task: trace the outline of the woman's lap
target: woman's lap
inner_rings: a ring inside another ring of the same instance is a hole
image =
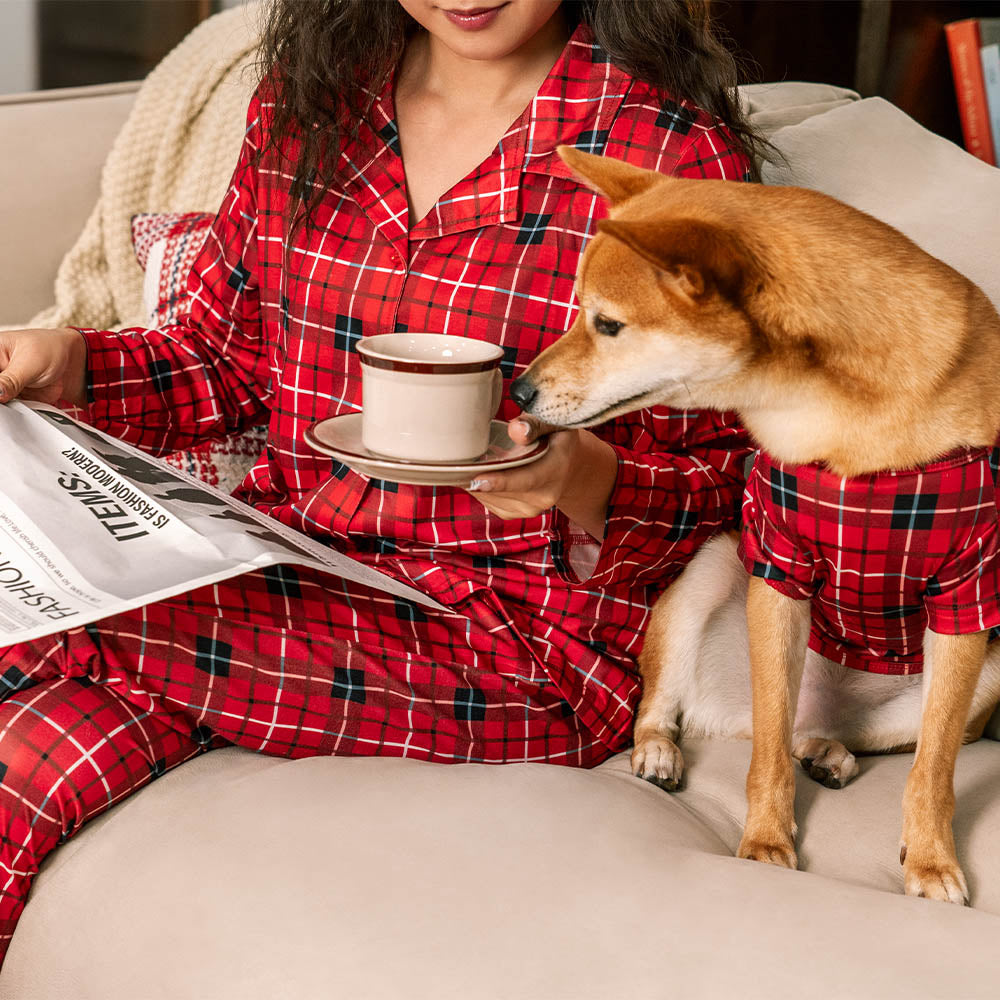
[[[209,735],[260,752],[291,757],[329,754],[410,756],[434,761],[541,761],[590,766],[607,757],[609,749],[595,742],[567,706],[558,690],[529,659],[525,643],[488,601],[476,602],[470,616],[435,611],[301,568],[273,567],[119,615],[67,634],[62,644],[49,639],[0,652],[0,679],[28,684],[35,673],[88,677],[96,683],[113,684],[118,695],[141,710],[154,712],[196,742],[205,743]]]

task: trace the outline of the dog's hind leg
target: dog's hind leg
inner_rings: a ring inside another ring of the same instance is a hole
[[[830,788],[841,788],[857,775],[859,768],[853,753],[848,749],[846,737],[839,733],[835,722],[842,720],[845,710],[842,688],[846,688],[850,673],[858,673],[831,663],[812,650],[807,650],[792,741],[792,755],[811,778]]]
[[[733,635],[733,643],[725,643],[725,635],[712,636],[716,647],[722,641],[733,652],[745,647],[745,639],[740,640],[739,632],[745,633],[745,591],[747,575],[737,556],[737,537],[733,534],[723,534],[707,542],[654,606],[639,664],[643,680],[643,695],[637,711],[631,761],[633,773],[670,791],[679,787],[685,766],[677,743],[683,718],[690,714],[698,732],[718,731],[728,725],[729,699],[721,689],[734,684],[742,689],[735,701],[749,709],[749,670],[744,652],[742,670],[726,664],[716,677],[701,676],[708,628],[720,628]],[[711,621],[728,603],[739,609],[739,623],[730,625],[731,616],[719,616],[720,622]],[[725,735],[749,735],[733,732]]]
[[[810,650],[807,655],[798,704],[792,753],[810,777],[829,788],[842,788],[860,772],[855,753],[887,753],[914,744],[919,727],[921,704],[921,678],[919,674],[907,676],[886,675],[853,669],[833,662]]]
[[[803,769],[812,779],[829,788],[836,789],[842,788],[859,773],[859,766],[853,753],[841,742],[823,738],[812,737],[793,742],[792,756],[799,761]]]
[[[971,743],[980,739],[989,720],[1000,702],[1000,641],[991,641],[987,647],[987,652],[974,697],[967,726],[963,739],[963,743]]]
[[[934,662],[927,660],[924,674],[901,676],[858,671],[832,662],[811,651],[808,655],[802,682],[793,740],[793,755],[812,778],[830,788],[841,788],[857,775],[860,767],[854,755],[913,752],[921,725],[923,693],[928,684]],[[1000,701],[1000,642],[989,644],[984,665],[977,684],[963,739],[966,744],[980,739],[986,724]]]

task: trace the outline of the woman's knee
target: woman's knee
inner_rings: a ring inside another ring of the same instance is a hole
[[[92,627],[85,627],[71,632],[49,636],[0,649],[0,702],[15,693],[24,691],[40,683],[64,677],[81,677],[89,674],[100,653],[97,631]]]

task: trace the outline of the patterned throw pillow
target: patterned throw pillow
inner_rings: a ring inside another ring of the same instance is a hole
[[[140,214],[132,217],[132,240],[138,262],[145,272],[143,288],[143,306],[151,327],[156,328],[175,322],[186,308],[187,298],[186,284],[188,274],[204,243],[212,222],[212,217],[204,213],[163,213],[159,214]]]
[[[209,231],[213,217],[204,213],[151,213],[132,216],[132,239],[138,262],[144,270],[143,303],[149,328],[160,328],[177,321],[188,308],[187,277]],[[234,490],[263,450],[266,428],[258,427],[220,441],[214,441],[166,457],[167,462],[227,492]]]

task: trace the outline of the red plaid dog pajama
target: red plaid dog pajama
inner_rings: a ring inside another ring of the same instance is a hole
[[[337,184],[325,194],[310,225],[289,230],[287,194],[296,145],[259,157],[272,106],[265,88],[251,102],[246,139],[231,187],[189,278],[190,308],[175,324],[160,330],[87,331],[92,423],[160,455],[268,420],[267,447],[237,493],[245,502],[430,594],[450,610],[439,613],[297,568],[262,571],[0,654],[0,945],[9,941],[33,876],[45,854],[84,822],[171,767],[210,747],[230,743],[276,755],[389,754],[439,761],[542,761],[588,767],[627,745],[639,686],[635,662],[652,600],[708,536],[733,523],[747,442],[732,416],[658,408],[616,419],[598,430],[617,452],[619,466],[602,545],[582,536],[557,510],[523,521],[497,519],[462,489],[403,486],[367,478],[307,447],[302,436],[311,422],[361,408],[357,343],[362,336],[404,329],[481,338],[503,346],[503,377],[511,381],[571,323],[576,310],[572,288],[580,255],[605,207],[596,195],[571,178],[554,151],[561,142],[687,177],[746,179],[747,164],[720,126],[683,101],[666,100],[616,68],[580,27],[529,106],[482,165],[448,192],[423,220],[410,224],[390,83],[375,101],[369,122],[342,150]],[[509,400],[499,417],[517,415]]]
[[[740,554],[748,570],[791,598],[812,600],[811,648],[834,662],[877,673],[906,674],[921,672],[923,639],[926,628],[945,634],[970,634],[1000,625],[1000,523],[995,485],[997,452],[964,450],[921,468],[848,478],[835,475],[818,465],[786,466],[759,451],[746,484]]]

